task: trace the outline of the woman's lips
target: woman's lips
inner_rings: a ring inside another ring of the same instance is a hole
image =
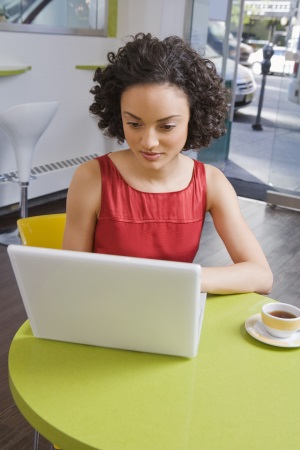
[[[141,153],[145,159],[149,160],[150,161],[155,161],[160,158],[161,154],[159,153],[145,152],[141,152]]]

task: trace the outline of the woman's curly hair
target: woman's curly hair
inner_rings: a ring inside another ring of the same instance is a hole
[[[228,91],[222,84],[223,79],[218,76],[214,65],[210,60],[203,58],[178,36],[170,36],[161,41],[150,34],[139,33],[116,52],[109,52],[107,56],[109,63],[104,69],[97,68],[93,79],[97,83],[90,91],[94,96],[94,102],[89,109],[91,113],[99,117],[98,126],[106,136],[117,138],[119,144],[125,141],[121,115],[121,95],[128,88],[135,85],[158,84],[168,84],[182,90],[188,97],[190,108],[190,118],[188,128],[188,137],[183,150],[193,149],[198,150],[202,147],[207,147],[213,138],[216,139],[226,133],[225,123],[228,107]]]

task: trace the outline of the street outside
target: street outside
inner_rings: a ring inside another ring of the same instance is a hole
[[[293,77],[276,75],[267,75],[262,109],[261,114],[261,121],[262,125],[292,129],[300,131],[300,104],[296,104],[288,100],[288,86]],[[262,78],[262,75],[254,75],[257,86],[257,90],[253,102],[245,108],[240,109],[236,112],[234,121],[238,122],[243,121],[242,116],[250,116],[256,118],[259,98]]]
[[[300,192],[300,104],[291,103],[288,99],[288,86],[292,77],[267,75],[260,121],[263,131],[254,131],[251,126],[256,122],[262,75],[254,75],[258,86],[254,100],[251,104],[237,111],[234,115],[230,139],[229,158],[224,171],[227,176],[247,181],[266,184],[284,190]]]

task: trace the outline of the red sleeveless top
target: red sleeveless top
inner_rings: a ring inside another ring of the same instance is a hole
[[[102,181],[101,207],[95,230],[94,241],[94,252],[97,253],[186,262],[193,262],[198,249],[206,211],[206,183],[204,163],[194,160],[194,169],[192,178],[188,186],[181,191],[166,193],[150,193],[138,191],[127,184],[107,154],[97,158],[100,166]]]

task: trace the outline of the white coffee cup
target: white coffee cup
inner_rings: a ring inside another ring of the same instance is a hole
[[[291,336],[295,333],[300,329],[300,309],[292,305],[283,303],[276,302],[266,304],[262,307],[261,316],[263,324],[267,331],[273,336],[277,338],[287,338]]]

